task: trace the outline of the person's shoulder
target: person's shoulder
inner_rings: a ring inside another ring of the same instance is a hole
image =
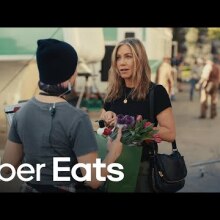
[[[84,123],[88,123],[88,121],[90,121],[88,113],[81,109],[77,108],[74,106],[70,104],[66,106],[69,106],[64,108],[66,109],[62,112],[66,115],[62,117],[66,117],[64,118],[68,119],[68,123],[69,123],[75,126],[78,124]]]
[[[154,89],[156,91],[160,91],[165,89],[162,85],[154,83],[155,82],[151,82],[150,85],[149,89],[151,90]]]
[[[88,112],[87,114],[86,110],[80,109],[81,108],[76,108],[76,107],[68,103],[67,102],[68,109],[72,112],[75,114],[73,115],[78,115],[76,116],[80,118],[83,117],[81,118],[86,117],[88,116]]]
[[[159,96],[163,94],[167,93],[167,92],[163,85],[157,84],[156,83],[154,87],[156,96],[158,93]]]
[[[150,90],[155,88],[157,84],[156,83],[151,81],[149,87]]]
[[[27,111],[30,107],[32,104],[34,100],[34,97],[32,97],[32,98],[28,100],[20,101],[19,102],[16,106],[15,108],[17,108],[16,112],[15,110],[16,114],[20,114]]]

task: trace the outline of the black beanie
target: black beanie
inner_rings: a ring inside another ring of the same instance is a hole
[[[54,85],[58,84],[67,80],[73,75],[76,69],[78,58],[77,54],[74,48],[69,44],[65,42],[54,39],[42,39],[37,41],[38,46],[36,54],[37,63],[39,72],[39,77],[41,82],[46,83],[44,84]]]

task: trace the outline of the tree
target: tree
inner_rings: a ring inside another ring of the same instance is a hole
[[[217,39],[220,40],[220,28],[208,28],[208,38],[211,40]]]

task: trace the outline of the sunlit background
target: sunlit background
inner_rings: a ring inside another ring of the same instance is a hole
[[[178,76],[182,81],[181,85],[175,80],[175,96],[172,97],[172,104],[174,111],[176,121],[177,133],[177,145],[185,157],[188,167],[188,173],[186,187],[181,191],[186,192],[220,192],[220,165],[219,132],[220,119],[219,115],[213,120],[197,120],[200,112],[199,92],[195,92],[195,96],[192,103],[189,99],[189,84],[192,74],[191,70],[195,60],[203,60],[212,57],[215,63],[220,64],[220,28],[136,28],[118,28],[113,28],[0,28],[0,156],[3,153],[9,127],[7,116],[4,111],[9,106],[17,104],[23,100],[27,100],[39,92],[37,84],[38,80],[38,72],[36,64],[35,55],[38,39],[47,38],[53,38],[66,41],[75,47],[79,55],[78,74],[74,87],[73,92],[69,98],[72,104],[88,112],[95,130],[97,125],[94,121],[98,119],[106,89],[108,80],[108,72],[111,61],[111,54],[116,44],[121,40],[128,37],[135,37],[140,39],[143,43],[146,49],[152,73],[150,79],[154,82],[157,69],[164,57],[170,57],[172,66],[178,69]],[[170,151],[170,145],[165,145],[163,149],[166,151]],[[16,191],[17,187],[12,184],[11,191]],[[216,111],[220,112],[219,103]],[[198,166],[192,166],[198,163]]]

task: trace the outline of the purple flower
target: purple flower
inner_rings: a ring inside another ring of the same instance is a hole
[[[117,116],[117,123],[120,124],[125,124],[124,115],[120,114],[118,115]]]
[[[123,119],[124,119],[124,123],[127,125],[132,125],[130,126],[134,125],[135,121],[135,118],[134,117],[129,115],[125,115]]]
[[[125,115],[125,116],[121,114],[120,113],[117,117],[117,124],[120,125],[125,125],[122,127],[127,128],[129,125],[130,127],[133,126],[135,123],[135,119],[134,117],[129,115]]]

